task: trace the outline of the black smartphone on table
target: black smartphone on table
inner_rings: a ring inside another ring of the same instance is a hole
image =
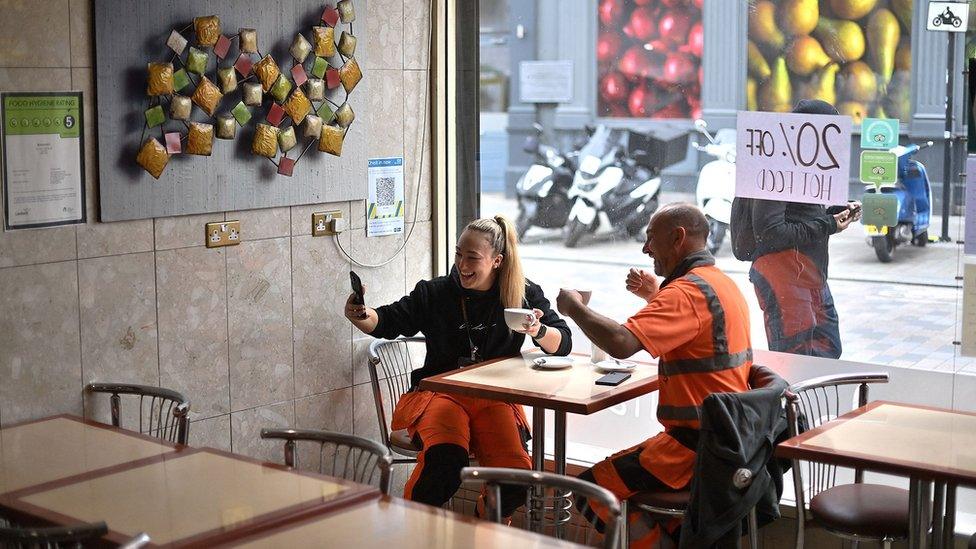
[[[360,278],[354,271],[350,271],[350,279],[352,290],[355,295],[354,304],[359,305],[365,305],[362,283]]]
[[[622,383],[631,377],[631,373],[623,372],[611,372],[597,379],[595,383],[599,385],[616,386]]]

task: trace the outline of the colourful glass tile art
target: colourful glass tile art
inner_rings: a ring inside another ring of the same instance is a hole
[[[242,101],[237,104],[232,111],[232,113],[239,125],[243,126],[249,122],[252,116],[249,109]]]
[[[344,130],[336,126],[328,125],[324,125],[319,139],[318,150],[324,152],[340,157],[344,136]]]
[[[317,26],[312,28],[313,34],[313,39],[315,46],[315,54],[320,57],[330,57],[336,54],[336,49],[334,39],[334,29],[330,27]]]
[[[137,163],[151,175],[156,179],[160,177],[168,163],[169,157],[165,147],[154,137],[150,137],[144,143],[140,149],[136,159]]]
[[[339,20],[340,16],[338,10],[331,6],[327,6],[323,12],[321,19],[327,24],[332,27],[335,27]]]
[[[221,34],[218,39],[214,47],[214,52],[216,56],[220,59],[224,59],[226,57],[231,45],[231,41],[225,36]]]
[[[355,118],[355,114],[348,103],[344,103],[340,108],[336,110],[335,115],[337,123],[342,127],[345,128],[349,127]]]
[[[325,92],[325,83],[322,79],[316,78],[312,78],[305,83],[306,95],[311,101],[320,101],[324,100]]]
[[[186,153],[195,155],[210,156],[212,153],[212,149],[214,134],[214,129],[212,125],[204,123],[191,122],[187,138]]]
[[[334,117],[334,113],[330,106],[328,102],[323,102],[318,109],[316,113],[322,120],[326,124],[330,123]]]
[[[312,110],[312,105],[300,88],[296,88],[283,106],[285,111],[295,124],[301,123],[304,119]]]
[[[278,66],[272,56],[268,54],[255,65],[253,70],[258,77],[262,85],[264,91],[268,92],[278,79],[280,72]]]
[[[173,65],[170,63],[148,63],[148,77],[147,94],[150,96],[170,95],[174,92],[173,71]]]
[[[245,82],[243,85],[242,99],[244,104],[250,106],[260,106],[263,101],[263,92],[261,84],[256,82]]]
[[[343,30],[339,40],[338,49],[341,54],[347,57],[352,57],[355,53],[357,42],[357,40],[355,36]]]
[[[307,115],[302,125],[302,134],[303,138],[311,138],[318,139],[320,136],[322,128],[322,120],[319,116],[313,115]]]
[[[165,114],[161,105],[157,105],[150,108],[145,111],[145,117],[148,127],[151,128],[158,126],[164,123],[166,119]]]
[[[222,114],[217,116],[216,133],[216,137],[220,139],[233,140],[236,136],[236,132],[237,122],[233,114]]]
[[[292,56],[298,64],[303,63],[313,48],[306,38],[299,32],[295,37],[289,50]]]
[[[269,109],[267,114],[266,119],[268,123],[274,126],[278,126],[281,122],[285,114],[285,110],[277,103],[273,103]]]
[[[314,76],[318,78],[323,78],[325,75],[329,66],[328,61],[321,57],[316,57],[313,63],[312,71],[311,71]]]
[[[333,89],[337,88],[340,84],[340,74],[338,69],[330,68],[326,73],[326,82],[328,89]]]
[[[254,29],[244,28],[240,28],[239,33],[239,48],[241,52],[250,53],[257,53],[258,51],[257,40],[258,42],[257,31]]]
[[[247,77],[251,72],[253,64],[253,61],[248,53],[242,53],[238,58],[234,65],[236,70],[240,73],[242,77]]]
[[[218,81],[219,79],[222,93],[227,94],[236,90],[238,83],[235,70],[233,67],[225,67],[218,70]]]
[[[168,154],[173,155],[178,154],[182,151],[181,136],[180,132],[169,132],[164,134],[166,145],[166,150]]]
[[[172,51],[178,55],[182,54],[188,44],[187,39],[182,34],[175,30],[172,30],[167,40],[167,45]]]
[[[202,75],[206,72],[209,56],[207,52],[191,46],[188,55],[186,65],[186,69],[190,72],[200,75]]]
[[[292,177],[295,165],[295,160],[287,157],[282,157],[279,161],[277,173],[281,175]]]
[[[273,158],[277,155],[278,146],[278,142],[277,138],[279,131],[277,127],[259,123],[257,126],[252,144],[252,154]]]
[[[287,152],[296,146],[297,142],[294,126],[290,126],[279,132],[278,137],[279,147],[283,152]]]
[[[173,83],[174,91],[181,91],[190,84],[190,80],[185,70],[181,68],[173,73]]]
[[[290,80],[282,74],[279,74],[277,80],[271,88],[270,93],[280,102],[284,101],[293,86]]]
[[[205,77],[201,77],[201,80],[192,96],[193,102],[206,112],[209,116],[213,116],[222,97],[222,94],[215,84]]]
[[[303,65],[299,64],[292,67],[291,74],[296,86],[300,86],[304,84],[308,79],[306,72]]]
[[[355,21],[355,13],[354,6],[351,0],[343,0],[337,3],[337,9],[343,23],[350,23]]]
[[[170,118],[174,120],[187,120],[190,118],[192,110],[192,102],[189,97],[178,95],[174,95],[171,100],[170,105]]]
[[[196,17],[193,22],[198,45],[206,46],[214,46],[217,42],[220,36],[220,20],[216,15],[201,17]]]
[[[362,78],[362,72],[355,58],[350,58],[347,61],[339,71],[340,79],[344,88],[347,93],[351,93]]]

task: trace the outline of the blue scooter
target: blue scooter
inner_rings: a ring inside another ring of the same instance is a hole
[[[923,248],[928,242],[928,233],[932,204],[932,197],[930,183],[924,165],[912,157],[922,149],[933,146],[933,142],[929,141],[922,145],[900,145],[888,150],[897,155],[897,182],[889,184],[882,184],[879,188],[869,184],[865,189],[865,216],[869,217],[868,209],[870,201],[868,195],[879,193],[894,196],[897,200],[897,220],[885,225],[864,225],[868,237],[866,242],[873,247],[878,258],[883,263],[891,262],[896,246],[908,242]]]

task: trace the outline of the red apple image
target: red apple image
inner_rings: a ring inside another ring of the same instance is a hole
[[[598,6],[598,13],[601,23],[605,26],[613,26],[624,16],[623,0],[601,0]]]
[[[630,93],[628,100],[628,109],[632,117],[648,117],[656,106],[658,100],[654,91],[645,84],[641,84]]]
[[[660,19],[658,23],[658,30],[661,39],[674,44],[680,44],[686,42],[691,25],[691,18],[686,12],[673,11],[664,14]]]
[[[703,27],[702,22],[699,21],[692,26],[689,32],[686,44],[682,47],[682,51],[686,51],[700,58],[702,57],[704,38]]]
[[[618,102],[627,99],[630,92],[628,80],[619,72],[614,71],[605,75],[601,80],[599,86],[600,96],[610,103]]]
[[[615,59],[620,53],[622,45],[622,40],[618,34],[611,32],[602,32],[599,37],[597,43],[597,57],[600,62],[606,62]]]
[[[649,53],[640,46],[633,46],[624,52],[619,61],[617,68],[624,76],[633,80],[647,78],[651,72]]]
[[[673,85],[695,81],[697,65],[688,54],[678,52],[669,54],[664,62],[662,74],[660,80],[665,83]]]
[[[650,39],[654,36],[657,29],[656,20],[652,11],[646,7],[637,7],[631,14],[629,21],[629,26],[634,38],[641,41],[646,41]]]

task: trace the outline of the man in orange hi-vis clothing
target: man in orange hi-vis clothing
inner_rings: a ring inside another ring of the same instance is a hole
[[[659,358],[660,385],[657,417],[666,430],[636,446],[614,454],[583,473],[580,477],[609,489],[622,500],[644,490],[686,490],[691,480],[697,447],[700,405],[709,394],[717,392],[739,392],[748,390],[752,355],[748,306],[736,284],[715,266],[713,257],[706,251],[707,221],[699,209],[689,204],[671,204],[658,211],[650,221],[643,251],[653,259],[655,274],[664,278],[660,285],[655,275],[632,268],[626,279],[627,289],[648,303],[623,324],[598,314],[583,304],[577,292],[563,289],[556,300],[559,312],[573,319],[592,343],[616,358],[628,358],[642,349]],[[629,518],[630,547],[652,547],[661,539],[662,530],[641,513],[632,513]],[[594,505],[595,517],[589,517],[601,528],[602,509]],[[668,526],[669,531],[678,525],[675,519]]]

